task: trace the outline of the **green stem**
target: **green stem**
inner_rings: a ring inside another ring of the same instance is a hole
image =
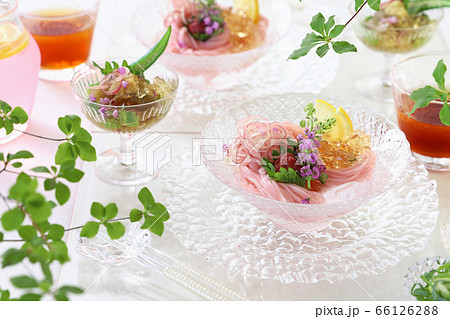
[[[11,171],[13,170],[6,169],[6,165],[0,172],[0,173],[5,172],[14,174],[18,175],[22,172]],[[34,175],[27,174],[28,176],[36,178],[45,178],[47,177]]]
[[[60,139],[55,138],[51,138],[38,135],[31,133],[30,133],[16,129],[14,129],[15,131],[23,133],[23,134],[47,140],[60,142],[63,141],[67,141],[67,138],[58,138]]]
[[[367,3],[367,0],[366,0],[356,12],[345,24],[345,26],[349,26],[348,25],[359,13]]]
[[[25,240],[21,239],[6,239],[2,241],[5,242],[25,242]],[[66,229],[65,228],[65,232],[68,232],[74,230],[80,229],[84,227],[84,225],[82,226],[78,226]],[[112,222],[125,220],[129,220],[131,218],[127,217],[122,217],[124,218],[119,218],[110,220],[107,222]],[[0,195],[0,196],[4,197],[1,194]],[[34,224],[33,225],[34,227]]]

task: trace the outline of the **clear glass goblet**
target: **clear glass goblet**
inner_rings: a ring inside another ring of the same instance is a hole
[[[74,75],[71,84],[73,92],[80,103],[83,112],[92,123],[101,129],[119,134],[121,146],[117,149],[110,149],[98,156],[95,165],[95,171],[97,176],[104,181],[113,184],[127,186],[142,184],[153,178],[156,174],[149,174],[145,165],[138,165],[133,141],[136,134],[157,124],[168,114],[175,100],[179,82],[179,78],[173,69],[160,63],[156,63],[150,69],[145,72],[145,78],[152,83],[166,83],[160,87],[163,97],[150,103],[126,106],[106,105],[89,100],[89,87],[101,81],[103,76],[98,68],[92,65],[85,66]],[[105,60],[96,63],[103,67]]]
[[[366,96],[373,100],[385,102],[391,102],[393,101],[390,77],[390,71],[394,62],[398,59],[398,55],[408,53],[416,50],[422,47],[431,39],[443,17],[443,9],[434,9],[425,11],[426,16],[429,18],[429,23],[425,25],[404,28],[394,27],[387,22],[383,23],[372,23],[375,11],[371,10],[362,10],[358,15],[357,21],[354,26],[356,36],[368,47],[376,51],[384,53],[384,66],[381,72],[366,75],[358,79],[356,83],[357,89]],[[420,6],[422,2],[415,2],[409,7]]]

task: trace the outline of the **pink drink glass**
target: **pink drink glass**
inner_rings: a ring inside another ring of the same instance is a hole
[[[21,106],[30,116],[36,92],[38,80],[38,74],[40,66],[40,54],[39,49],[35,41],[24,28],[17,14],[17,0],[8,0],[0,2],[0,100],[4,101],[12,107]],[[20,135],[20,133],[16,131],[7,136],[4,130],[0,130],[0,144],[6,143]],[[15,127],[24,131],[26,125],[21,126]]]

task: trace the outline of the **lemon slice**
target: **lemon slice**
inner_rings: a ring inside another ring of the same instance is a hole
[[[14,41],[21,35],[22,31],[17,25],[11,23],[8,23],[0,25],[0,45],[3,45]]]
[[[240,10],[244,12],[254,23],[257,23],[259,19],[259,5],[258,0],[233,0],[234,8],[236,10]]]
[[[28,34],[24,31],[18,26],[12,23],[8,23],[0,25],[0,59],[2,59],[13,55],[23,50],[28,43]]]
[[[345,110],[340,106],[337,111],[331,104],[321,100],[316,100],[316,106],[315,104],[316,112],[316,116],[319,121],[323,121],[327,118],[336,118],[336,125],[327,133],[323,135],[323,139],[330,141],[337,141],[344,140],[348,137],[349,133],[353,131],[353,127],[352,122],[349,116]]]

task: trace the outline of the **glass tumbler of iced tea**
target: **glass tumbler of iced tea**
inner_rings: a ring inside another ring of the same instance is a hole
[[[411,93],[417,89],[429,85],[433,87],[438,88],[432,74],[438,62],[443,59],[445,64],[450,68],[450,53],[431,53],[418,55],[407,58],[401,61],[394,66],[391,73],[391,77],[398,122],[400,128],[405,134],[410,144],[413,154],[419,161],[423,162],[428,169],[433,170],[450,171],[450,127],[442,123],[440,116],[440,112],[444,103],[440,100],[433,101],[423,108],[417,109],[413,114],[409,114],[412,109],[415,102],[410,97]],[[447,88],[450,84],[450,72],[446,72],[446,82]]]
[[[18,106],[22,107],[30,116],[34,101],[38,82],[38,74],[40,66],[40,56],[39,49],[33,38],[22,25],[17,12],[18,0],[0,0],[0,99],[8,104],[13,108]],[[6,143],[21,134],[19,131],[14,131],[7,136],[4,129],[0,129],[0,144]],[[26,123],[22,125],[14,125],[15,129],[24,130],[26,127]],[[7,124],[1,123],[3,128]]]
[[[48,0],[44,1],[28,0],[20,0],[20,8],[22,22],[32,35],[38,44],[42,56],[41,63],[41,69],[39,75],[41,79],[52,81],[70,81],[74,73],[75,69],[82,65],[88,60],[93,36],[98,8],[99,0]]]

